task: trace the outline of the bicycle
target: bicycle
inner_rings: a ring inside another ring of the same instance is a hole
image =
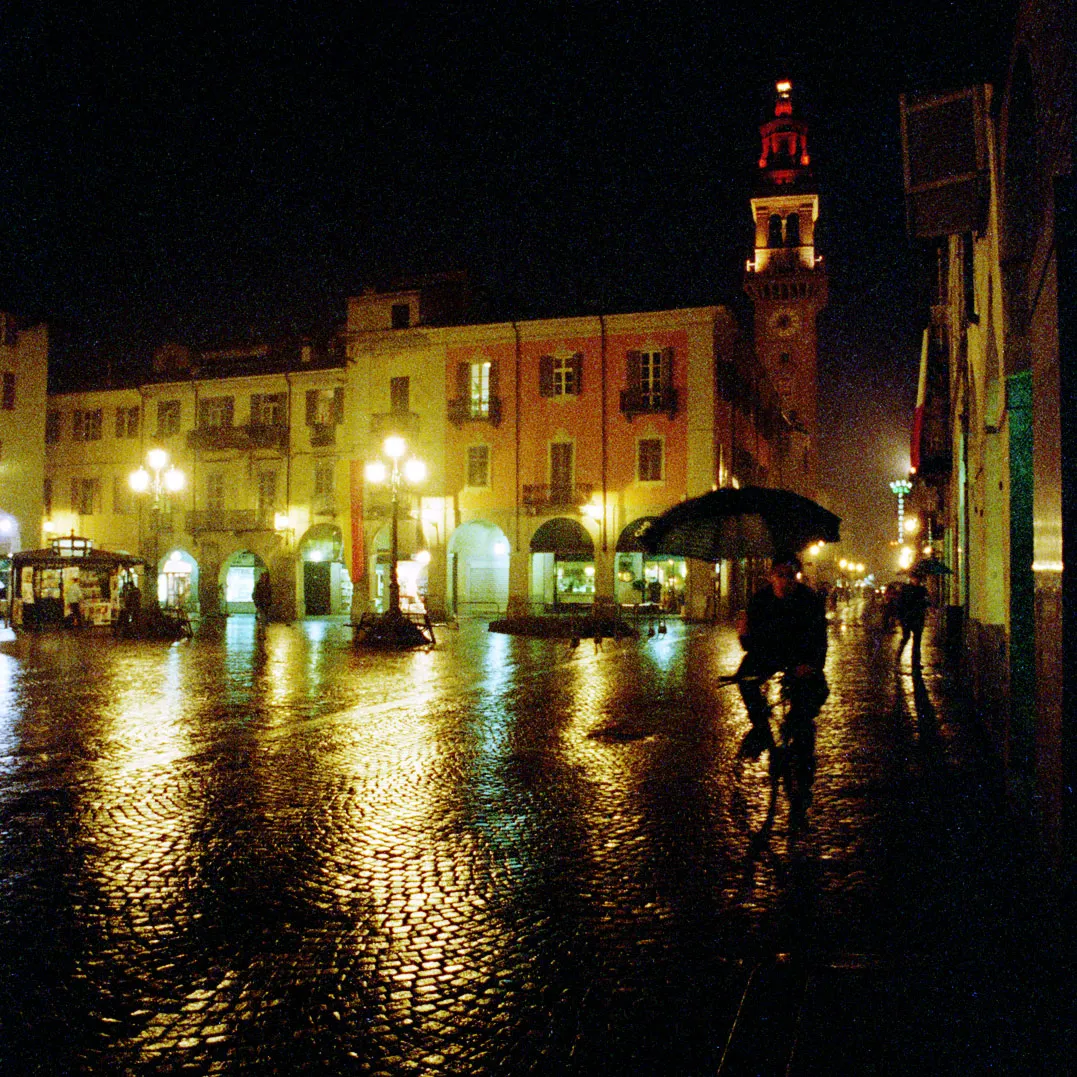
[[[731,810],[750,830],[754,818],[763,817],[756,837],[765,837],[773,827],[776,817],[780,790],[784,790],[789,806],[788,818],[790,830],[802,830],[807,824],[806,813],[811,804],[815,761],[815,731],[813,718],[805,720],[793,714],[796,690],[795,678],[782,671],[765,676],[735,675],[722,678],[723,683],[755,682],[763,686],[763,696],[767,705],[766,724],[750,730],[734,755]],[[761,798],[751,798],[746,778],[748,770],[762,768],[761,755],[767,754],[766,768],[767,784]]]

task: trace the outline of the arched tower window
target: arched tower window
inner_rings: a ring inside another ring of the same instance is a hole
[[[799,216],[796,214],[790,214],[786,221],[786,245],[790,247],[800,247],[800,233]]]
[[[768,238],[768,247],[773,248],[779,248],[783,246],[782,223],[782,219],[778,214],[774,214],[769,217]]]

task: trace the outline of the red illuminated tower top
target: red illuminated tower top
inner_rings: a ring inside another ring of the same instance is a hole
[[[752,255],[747,261],[743,287],[753,301],[756,351],[776,389],[793,431],[789,463],[775,479],[790,488],[813,497],[816,483],[817,390],[817,352],[816,317],[827,301],[827,278],[823,259],[816,249],[816,230],[819,214],[819,195],[812,176],[807,123],[794,115],[791,82],[784,80],[777,82],[773,117],[760,125],[761,151],[750,203],[755,235]]]
[[[794,185],[803,180],[810,179],[810,156],[808,150],[808,127],[805,121],[793,116],[792,83],[784,80],[777,83],[774,111],[774,117],[760,126],[761,146],[761,155],[759,159],[760,181],[767,186],[781,186]]]

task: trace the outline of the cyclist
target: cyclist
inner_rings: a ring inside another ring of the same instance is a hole
[[[785,674],[790,706],[786,721],[795,752],[796,781],[806,808],[814,775],[815,718],[830,692],[823,671],[827,649],[827,627],[825,606],[820,595],[798,579],[802,566],[795,553],[783,551],[774,555],[767,584],[755,594],[738,619],[738,635],[746,652],[736,675],[752,727],[740,748],[741,755],[755,759],[765,750],[775,748],[768,717],[769,709],[762,695],[762,681],[780,671]]]

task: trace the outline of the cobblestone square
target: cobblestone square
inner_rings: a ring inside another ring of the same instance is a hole
[[[347,627],[322,621],[256,631],[250,618],[231,618],[221,632],[170,645],[55,634],[0,642],[0,1065],[2,1073],[713,1074],[758,1073],[1063,1073],[1069,1065],[1070,974],[1053,906],[1041,899],[1036,866],[1019,858],[972,729],[952,701],[939,654],[929,645],[922,679],[894,663],[894,642],[855,624],[831,626],[829,699],[819,719],[818,775],[808,831],[790,830],[782,802],[770,840],[756,841],[766,766],[735,773],[732,757],[748,725],[736,689],[720,683],[741,653],[731,629],[670,623],[668,634],[596,647],[489,634],[482,622],[439,630],[436,650],[389,654],[354,651]]]

